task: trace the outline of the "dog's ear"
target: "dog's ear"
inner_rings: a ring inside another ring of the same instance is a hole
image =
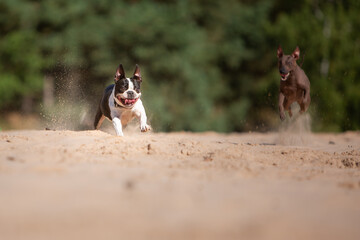
[[[123,67],[122,64],[120,64],[117,69],[116,71],[115,78],[114,77],[115,82],[119,81],[121,79],[125,78],[125,72]]]
[[[300,50],[298,46],[297,46],[292,54],[292,58],[293,56],[295,60],[298,60],[300,55]]]
[[[280,45],[279,46],[277,50],[277,57],[280,58],[283,56],[283,51]]]
[[[142,80],[139,66],[136,64],[136,66],[133,77],[134,79],[139,81],[142,82]]]

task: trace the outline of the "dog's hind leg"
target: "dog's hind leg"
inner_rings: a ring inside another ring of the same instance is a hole
[[[308,99],[302,99],[302,101],[298,101],[299,107],[300,105],[300,111],[298,112],[302,113],[306,112],[310,104],[310,100]]]
[[[289,117],[292,117],[291,105],[292,101],[291,103],[287,98],[285,98],[284,103],[284,108],[287,112],[288,110]]]
[[[94,126],[95,129],[99,129],[101,125],[105,118],[105,116],[103,115],[101,110],[99,106],[97,113],[95,117]]]
[[[308,96],[306,96],[303,102],[304,106],[305,113],[307,111],[311,102],[311,98],[309,94]]]
[[[302,98],[297,101],[300,106],[300,111],[298,112],[302,113],[306,112],[308,110],[311,100],[311,98],[309,92],[311,90],[307,89],[309,90],[304,90]]]

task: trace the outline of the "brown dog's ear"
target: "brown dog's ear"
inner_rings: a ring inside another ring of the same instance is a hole
[[[279,46],[277,50],[277,57],[280,58],[283,56],[283,51],[280,45]]]
[[[140,69],[138,65],[136,63],[136,67],[134,73],[133,78],[141,82],[142,82],[141,74],[140,73]]]
[[[124,69],[122,65],[123,64],[120,64],[117,69],[116,71],[115,78],[114,77],[115,82],[116,82],[121,79],[125,78],[125,74]]]
[[[297,46],[293,53],[292,52],[292,56],[293,56],[295,60],[298,60],[300,55],[300,50],[298,46]]]

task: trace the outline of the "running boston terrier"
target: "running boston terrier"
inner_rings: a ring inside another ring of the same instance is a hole
[[[118,136],[123,136],[122,128],[136,116],[140,121],[140,127],[142,133],[152,129],[147,123],[147,119],[144,107],[140,98],[141,94],[140,87],[142,80],[139,67],[137,64],[132,78],[126,78],[122,64],[120,64],[116,71],[115,77],[114,79],[115,83],[107,87],[102,98],[95,118],[94,125],[95,129],[99,129],[105,117],[113,123],[116,132]]]

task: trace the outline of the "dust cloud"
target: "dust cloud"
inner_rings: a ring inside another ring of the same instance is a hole
[[[284,122],[282,122],[279,128],[277,137],[275,140],[276,143],[280,145],[286,145],[307,146],[311,145],[313,141],[312,137],[311,126],[311,117],[309,113],[305,113],[301,114],[299,112],[300,107],[296,104],[292,104],[292,109],[293,115],[290,119],[289,115]]]

